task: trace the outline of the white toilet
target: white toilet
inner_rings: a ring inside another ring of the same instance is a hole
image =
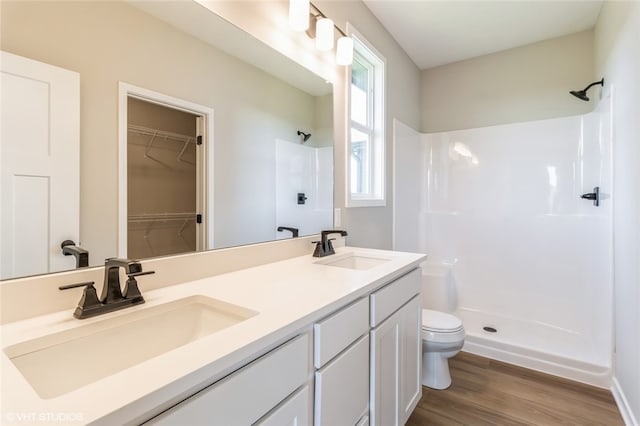
[[[465,334],[461,320],[448,312],[454,311],[456,303],[456,296],[450,267],[446,265],[423,263],[422,290],[423,309],[422,314],[422,341],[423,355],[422,385],[436,389],[447,389],[451,384],[451,377],[449,372],[448,359],[456,355],[463,346]]]

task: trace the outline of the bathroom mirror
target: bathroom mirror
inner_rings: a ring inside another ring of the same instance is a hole
[[[277,231],[278,227],[297,228],[300,236],[313,234],[333,224],[333,105],[331,84],[240,30],[196,2],[84,2],[49,1],[43,2],[0,2],[0,50],[77,73],[80,87],[79,182],[68,182],[69,188],[79,185],[79,236],[67,236],[89,252],[89,266],[102,265],[106,257],[121,256],[132,244],[123,244],[122,227],[131,224],[133,231],[124,238],[137,239],[135,259],[256,243],[292,237],[292,231]],[[122,165],[122,112],[140,100],[152,109],[160,104],[155,100],[131,95],[126,109],[122,106],[122,85],[206,108],[211,112],[207,128],[205,169],[193,173],[206,198],[197,207],[150,207],[144,202],[150,192],[123,197],[118,184],[141,176],[145,180],[160,182],[152,199],[172,198],[165,183],[195,160],[198,134],[169,128],[161,114],[150,120],[125,123],[126,151],[139,165]],[[63,267],[46,270],[17,269],[7,265],[20,257],[3,243],[2,258],[13,257],[10,263],[2,259],[1,280],[74,268],[74,256],[62,257]],[[44,246],[49,256],[61,256],[60,241],[42,236],[38,241],[21,244],[28,249]],[[203,239],[196,247],[190,231],[206,225]],[[136,205],[137,211],[123,211],[123,204]],[[2,201],[2,211],[19,208]]]

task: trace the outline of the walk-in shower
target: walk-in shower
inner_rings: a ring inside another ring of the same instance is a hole
[[[456,294],[455,314],[462,320],[467,334],[464,350],[601,386],[609,384],[612,353],[611,200],[610,114],[592,113],[587,115],[431,134],[421,134],[398,122],[394,125],[394,249],[423,252],[429,255],[424,274],[434,270],[433,265],[450,269]],[[598,207],[580,195],[592,192],[594,187],[600,187],[602,199]]]

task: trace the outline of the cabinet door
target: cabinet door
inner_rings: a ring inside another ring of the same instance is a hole
[[[416,296],[372,331],[371,358],[371,426],[397,426],[405,424],[421,397],[420,371],[421,365],[421,311],[420,296]]]
[[[370,413],[370,422],[372,426],[398,426],[399,422],[398,414],[399,402],[400,343],[401,335],[401,312],[396,312],[371,332],[371,379],[370,398],[371,402]]]
[[[401,318],[400,329],[400,364],[399,387],[400,391],[399,400],[400,404],[399,409],[400,424],[405,424],[422,396],[421,377],[422,351],[421,328],[421,296],[416,296],[398,312]]]
[[[330,362],[324,367],[316,372],[315,379],[315,426],[355,425],[362,416],[368,411],[369,403],[369,335],[367,334]]]

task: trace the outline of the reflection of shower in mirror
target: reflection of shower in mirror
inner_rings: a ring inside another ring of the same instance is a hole
[[[311,133],[305,133],[299,130],[297,132],[298,137],[299,135],[300,137],[300,143],[304,143],[308,141],[308,140],[311,136]]]

